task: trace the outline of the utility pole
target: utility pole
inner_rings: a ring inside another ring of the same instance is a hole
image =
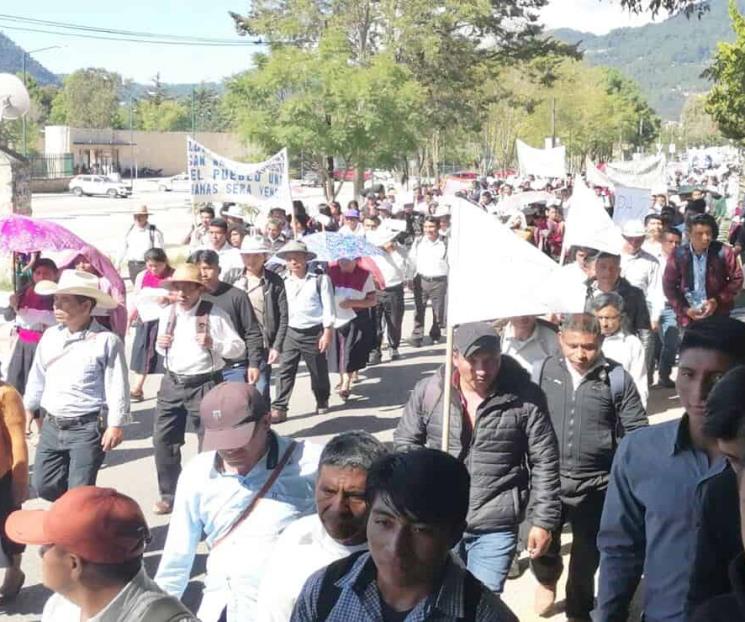
[[[196,116],[195,93],[195,88],[196,87],[192,86],[191,99],[191,132],[192,138],[195,138],[196,126]]]
[[[552,99],[551,126],[551,132],[552,136],[551,141],[552,148],[556,147],[556,99],[554,96]]]

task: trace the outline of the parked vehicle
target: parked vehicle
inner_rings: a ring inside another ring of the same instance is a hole
[[[191,189],[191,181],[189,175],[186,173],[182,173],[165,179],[157,180],[158,186],[158,190],[168,192],[168,191],[189,192]]]
[[[131,196],[131,189],[120,182],[115,181],[103,175],[79,175],[72,178],[68,186],[70,191],[76,196],[81,196],[104,195],[113,198],[121,197],[124,198]]]

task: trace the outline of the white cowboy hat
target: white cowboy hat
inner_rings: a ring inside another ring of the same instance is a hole
[[[308,249],[305,243],[297,240],[291,240],[286,243],[275,255],[281,259],[287,259],[288,253],[298,252],[306,254],[306,260],[309,261],[315,258],[316,254],[308,250]]]
[[[635,220],[630,220],[623,224],[622,233],[623,237],[628,238],[640,238],[646,236],[646,230],[642,222]]]
[[[61,272],[58,282],[44,280],[40,281],[35,285],[34,290],[38,295],[59,295],[63,294],[85,296],[94,299],[99,307],[103,309],[113,309],[118,306],[117,302],[109,295],[99,290],[99,278],[92,274],[81,271],[69,269]]]
[[[400,234],[398,231],[395,231],[385,226],[382,226],[377,229],[368,233],[367,238],[370,243],[377,247],[382,247],[390,242],[394,241]]]
[[[245,217],[242,209],[237,205],[233,204],[226,210],[222,211],[222,216],[226,218],[230,217],[238,219],[245,222]]]
[[[240,249],[240,254],[272,254],[273,251],[267,242],[263,237],[256,236],[252,237],[247,236],[243,240]]]

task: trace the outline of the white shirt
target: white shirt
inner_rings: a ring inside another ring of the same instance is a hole
[[[146,252],[152,248],[165,248],[163,234],[155,226],[148,223],[142,228],[135,224],[127,233],[124,240],[124,245],[120,253],[118,263],[122,263],[122,261],[144,261],[144,256]]]
[[[52,326],[45,331],[38,345],[29,374],[24,397],[24,405],[27,410],[35,411],[42,407],[55,417],[76,417],[100,411],[106,406],[108,426],[118,427],[129,422],[131,418],[128,374],[123,343],[120,338],[93,320],[87,329],[73,333],[61,325]]]
[[[526,341],[520,341],[514,337],[514,329],[511,323],[508,323],[504,330],[501,340],[501,349],[502,353],[510,356],[514,359],[531,375],[534,365],[551,355],[560,354],[560,348],[558,334],[549,327],[537,322],[534,329]]]
[[[299,519],[290,525],[278,539],[260,585],[255,620],[257,622],[288,622],[297,599],[305,582],[314,572],[331,563],[362,550],[367,550],[367,543],[355,546],[345,546],[332,539],[323,526],[317,513]]]
[[[200,223],[193,230],[190,235],[189,247],[191,251],[209,247],[209,228]]]
[[[667,257],[664,253],[662,247],[662,243],[650,240],[646,240],[642,245],[642,249],[657,259],[660,265],[661,272],[664,272]]]
[[[180,598],[188,583],[202,533],[209,548],[203,597],[197,617],[203,622],[217,622],[223,610],[228,607],[228,622],[241,622],[253,620],[258,589],[279,534],[295,520],[314,511],[314,485],[321,447],[306,441],[299,441],[289,461],[267,494],[226,541],[213,546],[231,527],[260,490],[288,447],[290,440],[271,433],[267,455],[244,476],[222,472],[216,468],[216,451],[200,453],[186,465],[179,480],[165,545],[155,581],[167,593]]]
[[[304,278],[298,278],[288,272],[284,278],[288,307],[289,320],[288,325],[293,328],[304,329],[311,328],[320,324],[327,328],[333,327],[336,319],[334,295],[330,279],[327,275],[317,275],[306,272]]]
[[[633,255],[623,253],[621,257],[621,264],[622,276],[632,285],[642,290],[645,296],[647,306],[651,321],[656,322],[664,307],[664,297],[662,287],[662,277],[659,261],[648,252],[641,250]]]
[[[415,273],[428,278],[447,276],[448,272],[448,263],[447,258],[448,248],[445,242],[439,238],[433,241],[426,237],[421,237],[414,245],[412,249],[412,261],[415,268]]]
[[[344,300],[363,300],[370,293],[375,291],[375,285],[371,274],[369,274],[363,285],[361,290],[349,287],[340,286],[336,286],[334,292],[335,304],[336,306],[334,328],[342,328],[357,316],[353,309],[344,309],[339,307],[339,303]]]
[[[166,335],[172,308],[175,308],[176,316],[172,344],[168,351],[156,345],[156,351],[164,357],[165,367],[168,371],[181,375],[197,375],[221,370],[224,366],[224,359],[239,359],[245,352],[245,342],[236,332],[226,312],[214,304],[210,311],[207,331],[213,342],[211,349],[206,349],[197,343],[197,319],[196,315],[199,305],[200,300],[191,308],[186,310],[179,305],[170,304],[163,309],[159,318],[158,335]]]
[[[379,269],[383,278],[385,287],[390,288],[400,285],[414,276],[409,273],[409,265],[407,254],[405,250],[396,246],[391,252],[385,251],[380,255],[375,255],[371,257]]]
[[[648,384],[648,378],[645,357],[645,351],[639,338],[619,331],[613,335],[604,337],[602,347],[602,351],[604,356],[617,362],[627,371],[634,381],[644,407],[646,408],[649,393]]]

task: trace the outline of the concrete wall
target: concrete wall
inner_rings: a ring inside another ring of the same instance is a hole
[[[61,178],[49,179],[31,179],[31,193],[58,193],[67,192],[69,188],[69,183],[72,177],[59,177]]]
[[[190,132],[149,132],[124,130],[71,128],[64,126],[48,126],[45,130],[45,154],[73,153],[76,166],[87,165],[93,161],[104,162],[113,162],[114,168],[121,170],[132,168],[136,164],[137,168],[161,169],[164,176],[177,174],[187,170],[186,153],[186,139]],[[240,160],[251,156],[251,148],[243,145],[235,133],[197,132],[195,136],[196,140],[212,150],[227,158]]]
[[[27,161],[15,154],[6,151],[0,148],[0,215],[15,214],[31,215],[30,166]]]

